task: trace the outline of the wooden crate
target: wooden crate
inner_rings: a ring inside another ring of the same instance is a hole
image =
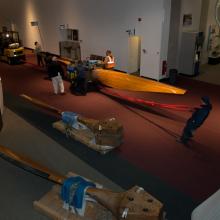
[[[116,220],[112,213],[100,204],[96,202],[87,202],[86,205],[85,215],[82,217],[71,212],[63,208],[63,202],[60,197],[60,193],[61,187],[60,185],[56,185],[38,201],[34,201],[34,208],[38,211],[45,215],[54,220]],[[123,199],[127,205],[126,207],[130,210],[136,209],[136,212],[142,213],[142,218],[138,219],[159,220],[165,220],[165,214],[163,211],[163,204],[151,195],[145,191],[140,191],[143,193],[137,193],[137,190],[141,187],[135,186],[129,190],[129,197],[125,196],[124,195]],[[73,173],[70,173],[66,176],[77,176]],[[132,198],[134,199],[127,203],[128,198]],[[129,219],[135,219],[135,214],[132,218],[130,217]],[[98,188],[102,187],[98,183]],[[143,212],[146,208],[147,212]],[[123,203],[123,201],[120,202]]]
[[[53,123],[53,127],[72,138],[86,145],[90,148],[101,153],[101,154],[105,154],[115,148],[115,146],[106,146],[97,144],[92,141],[95,138],[93,133],[92,133],[90,129],[80,130],[79,130],[72,128],[67,128],[67,126],[62,121],[58,121]],[[120,141],[119,144],[121,143]]]
[[[123,134],[123,127],[121,123],[120,123],[114,118],[102,120],[98,120],[82,117],[78,117],[78,121],[85,125],[89,128],[95,133],[102,131],[104,133],[111,135],[118,135],[122,136]]]

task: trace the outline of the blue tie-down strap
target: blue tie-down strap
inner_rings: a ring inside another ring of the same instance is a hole
[[[65,180],[62,186],[61,191],[61,197],[65,204],[65,207],[68,208],[71,206],[74,207],[75,211],[76,209],[78,213],[83,215],[84,214],[85,204],[85,197],[86,189],[89,187],[96,187],[94,183],[88,181],[79,176],[75,176],[77,177],[71,177]]]
[[[74,195],[73,198],[71,205],[76,208],[79,209],[81,209],[83,206],[83,202],[85,194],[86,193],[85,190],[86,189],[89,187],[93,187],[94,189],[95,185],[95,184],[91,182],[89,182],[83,179],[82,183],[81,181],[77,189],[76,190]]]
[[[76,180],[75,177],[69,177],[71,178],[67,178],[64,182],[61,188],[61,198],[66,204],[70,204],[70,203],[72,200],[72,198],[70,198],[70,188]]]
[[[78,115],[77,113],[65,111],[66,112],[62,112],[61,117],[62,115],[62,121],[66,124],[72,127],[76,122],[77,124],[77,119]]]

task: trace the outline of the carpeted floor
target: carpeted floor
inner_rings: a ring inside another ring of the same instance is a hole
[[[4,63],[0,64],[1,75],[6,96],[6,105],[18,114],[59,142],[65,138],[57,132],[51,130],[50,125],[55,118],[50,115],[39,114],[40,110],[35,108],[18,97],[19,94],[25,93],[48,103],[63,110],[68,110],[76,112],[88,117],[98,118],[115,117],[123,123],[125,132],[123,145],[117,150],[103,157],[97,156],[97,153],[93,152],[80,144],[70,151],[78,156],[122,187],[127,188],[134,184],[141,184],[146,188],[155,196],[159,198],[168,206],[173,203],[177,203],[176,208],[184,205],[178,202],[178,198],[185,196],[187,202],[184,204],[191,204],[185,213],[189,217],[190,209],[191,211],[195,204],[190,202],[189,196],[198,201],[202,201],[219,188],[220,184],[220,178],[219,159],[220,153],[219,144],[220,126],[217,120],[220,109],[220,99],[217,92],[220,87],[211,85],[207,83],[198,82],[185,78],[179,78],[177,85],[184,88],[188,89],[187,95],[181,96],[163,94],[137,93],[122,92],[125,94],[165,103],[184,104],[195,106],[200,104],[199,98],[203,95],[209,95],[212,101],[214,107],[210,116],[204,125],[197,132],[194,139],[188,148],[176,142],[176,138],[181,132],[185,122],[191,113],[187,112],[176,112],[151,108],[139,108],[122,103],[96,92],[89,93],[84,97],[74,96],[68,92],[68,82],[64,82],[67,92],[66,96],[54,96],[52,93],[52,86],[50,80],[44,80],[46,72],[29,64],[10,66]],[[70,150],[70,147],[63,143],[61,144]],[[171,195],[181,195],[176,197]],[[172,212],[170,208],[168,214]]]

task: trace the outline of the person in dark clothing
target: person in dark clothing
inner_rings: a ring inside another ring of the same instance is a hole
[[[43,79],[49,80],[48,79],[50,80],[48,69],[49,65],[52,61],[52,57],[54,57],[48,52],[46,52],[44,58],[45,67],[47,72],[48,76]]]
[[[62,95],[65,94],[64,91],[64,86],[62,78],[63,74],[63,70],[61,65],[58,63],[57,58],[58,57],[54,57],[53,56],[52,61],[48,66],[48,74],[52,81],[54,92],[54,94],[58,94],[59,91]]]
[[[190,118],[188,119],[183,131],[182,135],[178,141],[184,144],[188,144],[187,143],[193,136],[194,131],[200,127],[204,122],[207,118],[212,108],[209,97],[205,96],[201,98],[202,102],[202,105],[200,105],[200,108],[195,108],[195,110]]]
[[[47,69],[48,67],[48,66],[52,61],[52,55],[48,52],[45,53],[44,62],[46,66]]]
[[[87,72],[85,67],[84,66],[82,61],[80,61],[82,60],[78,61],[78,63],[76,67],[77,74],[75,86],[74,93],[77,95],[86,95],[87,91]]]

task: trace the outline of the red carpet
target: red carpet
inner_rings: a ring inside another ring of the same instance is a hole
[[[200,97],[204,95],[209,95],[213,105],[213,109],[209,117],[203,126],[198,129],[193,140],[188,148],[176,142],[176,137],[181,134],[183,126],[190,115],[188,112],[182,112],[152,108],[137,108],[124,105],[102,94],[94,92],[88,93],[87,96],[74,96],[68,91],[69,83],[65,81],[66,92],[66,96],[53,95],[52,84],[49,80],[43,78],[47,76],[45,71],[30,64],[18,65],[14,65],[10,66],[5,63],[0,63],[0,75],[2,79],[4,90],[17,95],[24,93],[39,99],[62,110],[76,112],[88,117],[100,119],[110,117],[116,117],[123,124],[125,133],[124,138],[124,143],[117,152],[122,157],[151,174],[158,177],[162,180],[180,191],[192,196],[195,199],[203,200],[220,188],[220,125],[219,121],[220,105],[220,99],[219,95],[220,87],[192,80],[193,79],[181,77],[178,86],[188,89],[187,94],[182,96],[165,94],[141,93],[121,92],[119,93],[163,103],[178,104],[184,104],[192,106],[200,105]],[[30,60],[33,62],[33,56]]]

